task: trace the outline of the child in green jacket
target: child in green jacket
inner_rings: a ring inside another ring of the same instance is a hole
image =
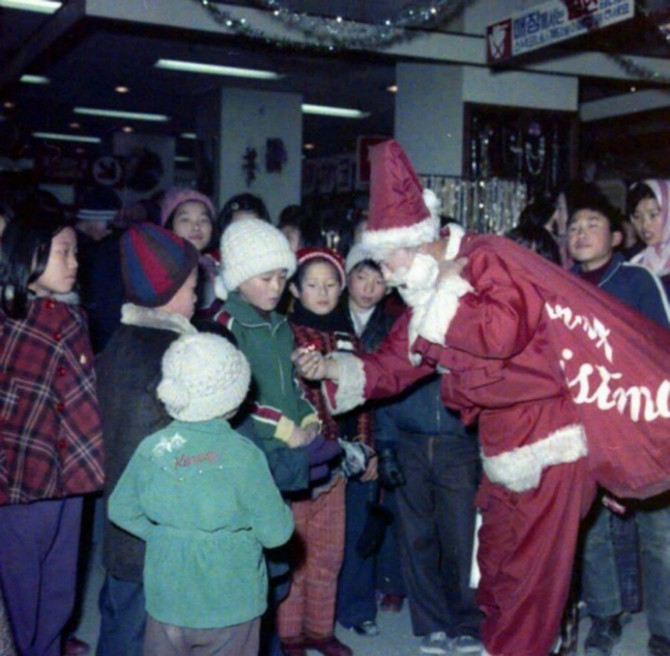
[[[141,442],[109,499],[109,517],[118,526],[146,541],[144,581],[148,618],[143,651],[145,656],[179,656],[189,654],[196,644],[200,650],[206,644],[209,653],[254,656],[258,653],[260,618],[266,609],[267,577],[263,548],[274,548],[286,542],[293,532],[293,518],[274,483],[264,455],[255,445],[232,429],[227,420],[245,399],[251,374],[245,357],[222,336],[203,333],[183,336],[171,344],[162,360],[163,377],[156,392],[174,421]]]

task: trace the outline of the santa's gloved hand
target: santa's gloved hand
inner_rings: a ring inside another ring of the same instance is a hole
[[[395,449],[391,446],[380,446],[378,442],[378,473],[379,483],[384,487],[388,489],[393,489],[406,484],[406,479],[401,467],[396,457]]]
[[[308,460],[310,467],[321,465],[325,465],[331,460],[340,455],[342,450],[337,440],[326,440],[320,433],[306,448],[308,455]]]

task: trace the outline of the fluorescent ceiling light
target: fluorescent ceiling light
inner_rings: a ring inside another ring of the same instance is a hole
[[[41,13],[46,13],[50,14],[55,12],[62,6],[62,2],[60,2],[49,0],[0,0],[0,7],[19,10],[31,11]]]
[[[49,84],[50,80],[48,77],[36,75],[25,74],[20,77],[20,82],[24,83],[35,84]]]
[[[270,80],[280,79],[282,76],[273,71],[269,71],[200,63],[177,60],[165,59],[159,59],[154,66],[160,69],[188,72],[257,79]]]
[[[165,115],[159,114],[142,113],[122,111],[101,109],[84,107],[75,107],[73,111],[77,114],[115,118],[129,119],[162,122],[168,121],[169,117]]]
[[[309,104],[302,104],[302,112],[306,114],[329,116],[344,118],[359,119],[367,117],[371,114],[360,110],[338,107]]]
[[[175,162],[187,163],[192,161],[190,157],[184,156],[175,156],[174,159]]]
[[[89,143],[101,143],[101,139],[98,137],[65,134],[46,132],[33,132],[32,136],[37,138],[80,142]]]
[[[180,134],[180,138],[184,139],[195,140],[197,139],[197,133],[185,132]]]

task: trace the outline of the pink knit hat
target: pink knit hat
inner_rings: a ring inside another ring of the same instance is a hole
[[[189,201],[202,203],[207,209],[213,221],[216,211],[212,202],[208,197],[195,189],[174,187],[166,192],[161,208],[161,225],[164,227],[170,217],[179,205]]]
[[[297,251],[296,256],[298,268],[316,259],[323,259],[332,265],[335,269],[339,277],[341,290],[345,289],[346,283],[346,277],[344,261],[341,255],[334,250],[324,247],[305,247]]]

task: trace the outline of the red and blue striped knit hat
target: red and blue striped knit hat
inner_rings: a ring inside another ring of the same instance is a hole
[[[169,301],[181,287],[198,263],[198,252],[192,244],[170,231],[150,223],[139,223],[130,227],[121,238],[121,250],[122,272],[127,300],[138,305],[149,307],[160,307]]]

